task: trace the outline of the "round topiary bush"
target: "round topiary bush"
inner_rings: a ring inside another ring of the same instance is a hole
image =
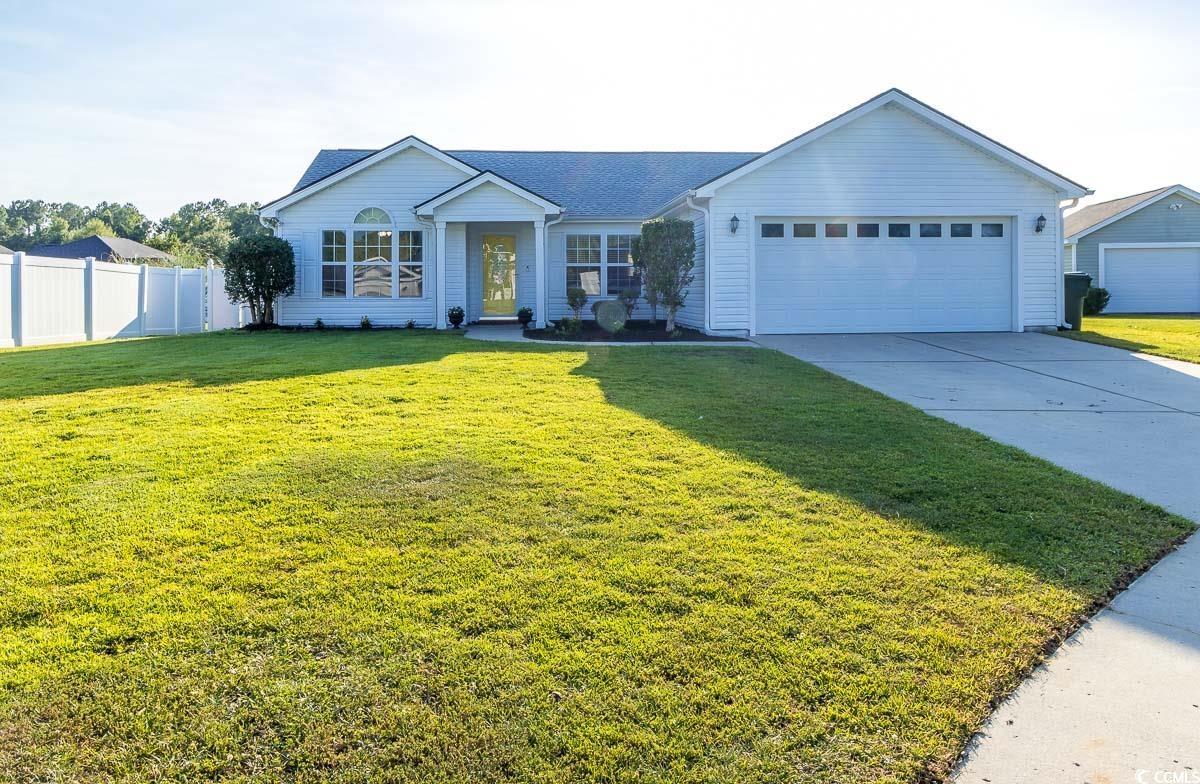
[[[627,318],[627,311],[625,305],[619,301],[611,300],[598,302],[594,309],[598,326],[608,334],[615,334],[624,328]]]

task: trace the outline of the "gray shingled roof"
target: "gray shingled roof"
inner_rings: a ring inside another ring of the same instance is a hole
[[[744,152],[600,152],[447,150],[448,154],[481,171],[489,170],[560,205],[573,217],[646,217],[688,189],[747,162],[759,154]],[[375,152],[361,149],[326,149],[319,152],[295,187],[294,192]]]
[[[0,245],[0,254],[13,255],[15,252],[5,246]]]
[[[1142,203],[1151,199],[1177,186],[1172,185],[1146,192],[1090,205],[1066,216],[1064,224],[1064,236],[1069,238]]]
[[[58,245],[50,244],[36,245],[29,251],[30,255],[78,259],[92,257],[107,262],[115,256],[125,260],[132,260],[146,258],[172,261],[176,258],[170,254],[127,238],[93,236]]]

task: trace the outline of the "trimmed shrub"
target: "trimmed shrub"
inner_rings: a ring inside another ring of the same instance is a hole
[[[1110,294],[1106,289],[1095,287],[1090,287],[1085,297],[1083,307],[1084,315],[1099,315],[1107,306],[1110,298]]]
[[[372,329],[373,325],[368,316],[364,315],[360,320],[360,328],[364,330]]]
[[[447,311],[447,318],[451,325],[456,329],[462,324],[465,319],[465,310],[460,306],[456,305],[451,307]]]
[[[588,295],[584,289],[580,288],[569,288],[567,291],[567,304],[572,310],[576,321],[581,320],[583,308],[587,305]]]
[[[578,318],[565,317],[556,322],[555,329],[556,333],[565,337],[574,337],[579,335],[582,331],[582,320]]]
[[[257,235],[241,238],[230,246],[225,264],[225,291],[231,301],[249,305],[253,323],[264,325],[274,323],[274,306],[277,299],[293,294],[295,285],[295,267],[293,250],[290,244],[281,238],[268,235]]]
[[[694,229],[691,222],[676,218],[664,218],[646,222],[642,225],[640,237],[635,238],[632,247],[634,268],[642,282],[643,294],[651,310],[651,323],[657,322],[657,311],[659,304],[666,308],[666,331],[674,332],[676,314],[686,301],[688,287],[695,278],[692,271],[695,251]]]
[[[632,318],[637,302],[641,295],[640,288],[628,288],[620,291],[617,297],[618,301],[623,304],[626,310],[626,316],[627,320]]]
[[[517,313],[517,319],[523,328],[527,327],[533,320],[533,312],[531,308],[527,307],[521,307]]]

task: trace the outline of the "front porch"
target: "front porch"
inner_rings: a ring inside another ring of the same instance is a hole
[[[555,220],[562,214],[559,206],[490,172],[484,172],[416,207],[417,219],[434,225],[435,233],[436,264],[435,327],[446,328],[448,307],[462,306],[468,322],[515,318],[520,308],[527,307],[533,311],[535,326],[546,325],[548,305],[547,292],[546,219]]]

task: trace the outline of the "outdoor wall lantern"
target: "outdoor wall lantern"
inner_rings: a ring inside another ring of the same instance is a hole
[[[736,234],[740,221],[736,214],[731,217],[730,222],[730,228],[731,234]]]
[[[1039,215],[1035,223],[1035,233],[1042,233],[1046,225],[1046,219],[1044,215]]]

